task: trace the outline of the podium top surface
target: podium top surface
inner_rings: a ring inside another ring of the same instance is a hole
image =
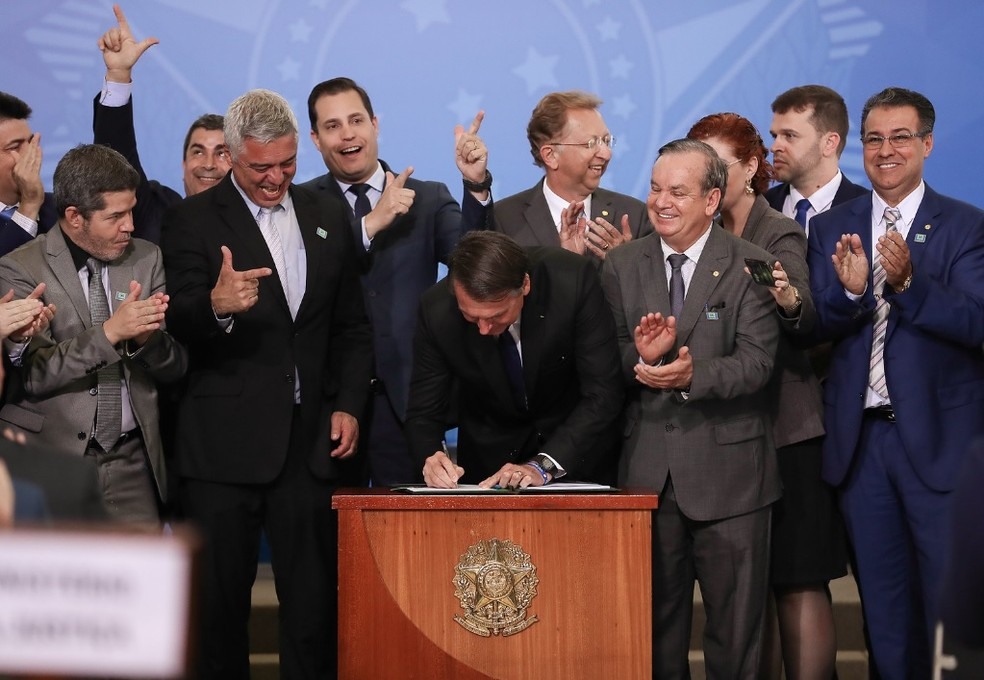
[[[504,493],[491,495],[428,495],[414,494],[382,488],[344,488],[335,492],[332,499],[332,507],[338,510],[567,510],[654,510],[657,506],[657,493],[635,489],[622,489],[607,493]]]

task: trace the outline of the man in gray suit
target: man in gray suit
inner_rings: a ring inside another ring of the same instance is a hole
[[[768,252],[711,224],[727,182],[727,167],[709,146],[697,140],[678,140],[661,147],[653,172],[647,206],[656,234],[634,241],[610,253],[602,269],[602,284],[616,320],[624,375],[629,385],[625,446],[619,472],[619,484],[657,489],[661,496],[653,527],[654,657],[654,678],[689,678],[687,668],[694,578],[699,582],[707,613],[703,646],[708,678],[755,678],[759,667],[762,624],[768,586],[770,504],[781,495],[765,387],[772,373],[779,332],[773,299],[764,286],[757,286],[745,272],[744,257],[769,260]]]
[[[526,129],[534,163],[545,170],[545,177],[534,187],[497,202],[494,207],[494,229],[510,236],[522,246],[561,246],[571,251],[590,256],[599,264],[610,249],[650,231],[644,203],[635,198],[600,188],[600,183],[611,159],[615,141],[598,109],[602,102],[598,97],[581,91],[548,93],[536,106]]]
[[[169,298],[164,291],[164,271],[160,251],[153,244],[129,237],[133,229],[132,214],[139,175],[119,153],[98,145],[80,145],[64,155],[54,173],[55,202],[60,221],[51,231],[0,259],[0,287],[13,289],[17,297],[26,297],[44,282],[43,302],[59,310],[46,328],[8,350],[14,363],[9,400],[0,412],[0,421],[26,431],[29,441],[80,456],[90,457],[97,465],[107,508],[112,517],[130,521],[158,521],[158,502],[166,498],[164,460],[159,437],[156,382],[177,380],[188,365],[184,349],[162,329]]]

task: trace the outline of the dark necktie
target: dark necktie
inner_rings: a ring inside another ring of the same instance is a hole
[[[354,212],[356,219],[360,220],[371,211],[372,208],[368,196],[370,185],[363,183],[357,183],[350,186],[348,190],[356,196],[354,207]]]
[[[809,199],[803,198],[796,203],[795,210],[795,220],[806,230],[808,218],[807,214],[811,206]]]
[[[121,367],[119,362],[114,362],[97,371],[97,382],[98,388],[94,438],[104,451],[109,452],[121,436],[122,418],[121,384]],[[102,325],[110,316],[109,306],[102,280],[102,271],[104,263],[94,258],[89,258],[86,263],[89,274],[89,302],[92,326]]]
[[[498,337],[499,350],[508,379],[517,405],[520,409],[525,411],[527,407],[525,384],[521,359],[517,346],[511,334],[507,328]]]
[[[670,312],[672,316],[679,320],[683,308],[685,296],[685,287],[682,272],[682,266],[688,259],[685,254],[672,254],[667,257],[672,269],[669,290],[671,310]]]
[[[17,210],[17,206],[9,206],[9,207],[0,212],[0,225],[5,225],[5,224],[13,222],[13,215]]]

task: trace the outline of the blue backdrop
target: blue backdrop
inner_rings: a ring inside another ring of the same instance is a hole
[[[619,143],[603,184],[644,199],[655,152],[664,141],[681,136],[702,114],[735,110],[756,122],[768,142],[769,105],[775,95],[791,86],[813,82],[829,85],[846,96],[853,126],[841,165],[854,181],[864,181],[857,131],[862,103],[869,95],[891,84],[917,89],[934,101],[938,115],[934,152],[927,164],[927,180],[941,191],[983,205],[979,164],[984,155],[984,113],[979,92],[984,3],[904,0],[697,0],[690,2],[647,0],[497,0],[479,3],[449,0],[135,0],[123,5],[137,39],[153,35],[161,40],[136,66],[134,98],[141,156],[149,175],[181,191],[181,144],[189,122],[204,112],[224,112],[229,101],[251,87],[278,90],[291,102],[302,124],[298,180],[324,173],[323,163],[307,138],[306,96],[314,83],[339,75],[351,76],[368,89],[381,124],[381,156],[398,169],[413,164],[418,178],[445,180],[457,196],[461,189],[453,162],[453,125],[469,122],[479,107],[487,112],[481,133],[489,145],[495,195],[501,197],[533,184],[541,176],[530,157],[524,129],[534,103],[549,90],[582,88],[604,97],[602,112]],[[74,144],[91,140],[91,100],[102,84],[103,64],[95,41],[115,20],[107,0],[3,0],[4,52],[0,89],[19,95],[34,107],[33,126],[42,133],[46,187],[59,157]]]

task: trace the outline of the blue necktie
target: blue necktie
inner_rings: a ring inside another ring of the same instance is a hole
[[[0,212],[0,224],[6,224],[13,221],[13,216],[17,210],[17,206],[9,206],[9,207]]]
[[[522,363],[518,349],[512,334],[506,329],[498,336],[498,346],[503,363],[517,406],[522,410],[527,410],[527,403]]]
[[[682,274],[682,266],[688,259],[685,254],[672,254],[667,257],[672,268],[669,291],[671,310],[669,314],[679,320],[684,305],[685,293],[685,286]]]
[[[357,220],[360,220],[371,211],[371,204],[368,196],[368,192],[370,185],[363,183],[358,183],[350,186],[348,190],[356,196],[354,207],[354,213]]]
[[[807,214],[811,206],[809,199],[803,198],[798,201],[795,207],[796,211],[795,216],[795,220],[799,223],[802,228],[806,229],[808,220]]]

